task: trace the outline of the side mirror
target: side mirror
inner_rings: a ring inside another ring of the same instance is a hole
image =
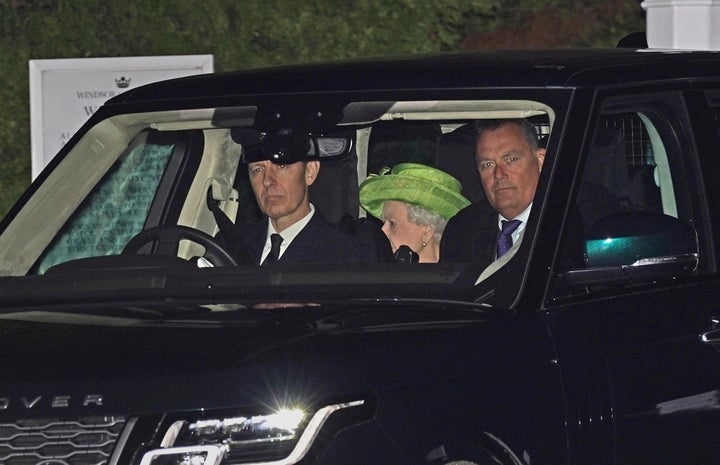
[[[693,227],[678,219],[664,214],[644,212],[628,212],[609,216],[601,219],[587,232],[585,244],[585,268],[569,270],[563,277],[568,285],[612,285],[643,282],[692,274],[697,268],[699,259],[697,235]]]

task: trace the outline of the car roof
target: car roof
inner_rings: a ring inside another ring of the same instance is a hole
[[[107,104],[133,103],[168,100],[218,98],[240,95],[258,95],[292,93],[479,88],[549,88],[592,87],[655,81],[694,80],[700,78],[720,80],[720,52],[647,49],[586,49],[518,50],[490,50],[474,52],[375,58],[281,66],[232,72],[199,75],[154,83],[129,90],[109,100]]]

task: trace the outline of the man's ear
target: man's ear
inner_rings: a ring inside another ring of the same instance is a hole
[[[314,183],[317,178],[320,168],[320,162],[317,160],[314,160],[306,162],[305,167],[305,181],[308,186]]]
[[[536,156],[538,160],[539,169],[541,172],[546,153],[546,149],[544,148],[539,148],[536,152]]]

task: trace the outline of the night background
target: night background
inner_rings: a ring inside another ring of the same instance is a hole
[[[506,48],[614,47],[625,34],[645,30],[645,13],[638,0],[444,0],[423,1],[401,0],[179,0],[175,1],[157,0],[0,0],[0,113],[0,216],[4,215],[30,182],[30,128],[28,60],[40,59],[205,54],[213,54],[216,72],[292,63],[385,55]]]

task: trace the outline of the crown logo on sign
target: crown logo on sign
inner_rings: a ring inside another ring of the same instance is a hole
[[[131,79],[127,79],[123,76],[119,79],[115,79],[116,84],[118,88],[128,88],[130,85]]]

